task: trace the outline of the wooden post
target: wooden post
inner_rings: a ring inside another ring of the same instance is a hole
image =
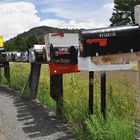
[[[5,62],[3,63],[4,67],[4,74],[6,79],[8,80],[8,81],[10,85],[10,67],[9,62]]]
[[[41,64],[31,63],[31,72],[29,84],[30,88],[30,99],[35,99],[37,95],[37,92],[39,81],[40,76]]]
[[[31,68],[29,76],[22,90],[21,95],[22,98],[32,100],[36,98],[37,94],[37,92],[39,81],[40,76],[41,64],[31,63]]]
[[[94,97],[94,88],[93,90],[94,86],[93,88],[94,84],[93,85],[94,81],[94,73],[95,72],[91,71],[89,73],[89,113],[92,114],[93,114],[94,109],[93,111],[94,99],[93,95]]]
[[[0,67],[0,82],[2,79],[2,72]]]
[[[106,73],[105,72],[101,72],[101,113],[102,113],[104,118],[106,118]]]
[[[137,86],[139,90],[140,88],[140,61],[138,61],[137,64]]]
[[[136,101],[136,106],[135,121],[135,126],[134,124],[135,132],[135,138],[138,140],[140,139],[140,61],[138,61],[137,66],[137,86]]]
[[[57,115],[60,116],[62,116],[63,100],[63,76],[64,75],[60,74],[58,79],[60,80],[58,80],[59,82],[58,86],[59,90],[59,96],[57,97],[59,97],[57,101],[56,107],[57,111],[56,109],[57,113]]]
[[[63,75],[61,74],[53,74],[55,75],[50,75],[50,95],[56,102],[56,112],[58,116],[62,116],[63,101]]]

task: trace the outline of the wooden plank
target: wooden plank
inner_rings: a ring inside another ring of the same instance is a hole
[[[95,72],[91,71],[89,73],[89,113],[92,114],[93,114],[94,110],[93,111],[94,107],[93,109],[94,103],[94,73]]]
[[[92,62],[96,64],[108,64],[112,63],[116,62],[114,63],[118,62],[122,62],[135,61],[140,61],[140,52],[134,52],[136,53],[132,53],[118,54],[110,55],[100,56],[92,57]]]
[[[139,90],[140,88],[140,61],[138,61],[137,64],[137,86]]]
[[[140,61],[138,61],[137,66],[137,92],[135,93],[137,93],[135,98],[136,102],[136,106],[135,119],[134,130],[135,128],[135,137],[136,139],[140,139]]]
[[[6,79],[7,79],[9,84],[10,84],[10,67],[9,62],[5,62],[3,63],[4,67],[4,75]]]
[[[26,82],[25,81],[25,85],[24,85],[20,95],[21,98],[25,99],[32,100],[36,99],[38,86],[39,85],[39,81],[41,68],[41,64],[31,63],[31,68],[29,76]]]
[[[104,120],[106,117],[106,73],[105,72],[101,72],[101,113],[103,114]]]
[[[30,99],[33,100],[31,99],[36,99],[37,93],[39,82],[41,68],[41,64],[31,63],[31,73],[29,81],[30,95]]]
[[[56,111],[57,115],[61,117],[62,116],[63,102],[63,75],[61,74],[53,74],[55,75],[50,75],[50,95],[56,102]]]

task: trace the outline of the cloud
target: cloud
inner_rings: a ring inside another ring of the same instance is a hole
[[[18,34],[28,30],[33,27],[38,26],[39,26],[40,22],[40,18],[36,15],[37,12],[34,5],[30,3],[26,2],[14,2],[12,3],[8,3],[0,4],[0,25],[1,31],[0,29],[0,34],[4,35],[4,36],[6,40],[13,37]]]
[[[66,2],[70,0],[42,0],[41,3],[53,3],[60,2],[58,3],[62,2]]]
[[[107,2],[105,3],[103,2],[99,4],[98,0],[94,0],[94,3],[93,0],[88,0],[84,1],[78,0],[73,1],[69,0],[62,0],[61,2],[56,2],[60,0],[52,0],[50,3],[50,0],[46,0],[49,6],[47,8],[46,6],[40,10],[40,12],[45,13],[50,13],[55,14],[58,18],[73,19],[93,18],[99,17],[97,16],[101,14],[105,16],[109,14],[110,15],[112,14],[113,6],[114,6],[113,1],[111,2]],[[55,2],[53,1],[57,1]],[[80,6],[79,4],[80,2]]]
[[[112,3],[114,2],[109,2],[95,8],[94,9],[95,3],[93,6],[89,5],[90,1],[92,2],[94,2],[90,0],[86,0],[89,2],[85,2],[84,0],[80,6],[75,4],[76,5],[72,4],[74,6],[69,7],[66,3],[58,6],[57,2],[56,4],[53,4],[48,7],[49,8],[41,9],[40,12],[45,13],[51,13],[55,15],[59,20],[59,18],[64,19],[70,20],[68,21],[73,20],[77,23],[78,22],[83,25],[85,25],[91,27],[91,22],[93,22],[93,28],[102,26],[106,26],[110,24],[109,19],[110,18],[113,11],[114,4]],[[88,6],[87,4],[88,3]]]
[[[54,19],[45,19],[47,20],[43,20],[40,25],[44,26],[45,25],[53,27],[63,28],[74,29],[78,29],[76,28],[80,29],[83,28],[87,29],[90,28],[94,28],[103,27],[104,25],[104,23],[99,23],[97,24],[94,20],[90,19],[85,20],[87,21],[83,20],[84,21],[80,20],[79,21],[73,20],[67,20],[69,21]]]
[[[4,3],[0,3],[0,25],[1,29],[0,34],[4,36],[6,40],[10,39],[18,34],[28,30],[34,27],[43,25],[55,27],[64,28],[96,28],[110,25],[109,20],[109,19],[113,10],[113,3],[106,3],[100,7],[95,10],[94,8],[90,8],[87,10],[80,7],[75,6],[68,8],[67,4],[66,7],[61,8],[61,6],[49,6],[49,8],[44,9],[45,11],[42,8],[42,12],[55,14],[58,17],[51,19],[42,19],[38,16],[38,12],[34,4],[33,4],[29,2],[14,2],[6,3],[8,2]],[[54,3],[60,1],[67,2],[71,0],[42,0],[41,2],[44,3],[48,2],[51,3],[51,1]],[[88,6],[86,4],[84,8]],[[64,7],[63,3],[62,4]]]
[[[48,26],[55,27],[63,28],[63,24],[64,26],[66,24],[65,20],[53,19],[45,19],[47,20],[42,20],[40,23],[41,26],[46,26],[44,25]]]
[[[106,11],[110,11],[109,12],[113,10],[114,6],[114,3],[110,3],[112,2],[108,3],[107,3],[103,5],[103,7]]]

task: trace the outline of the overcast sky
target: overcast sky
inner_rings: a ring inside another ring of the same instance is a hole
[[[43,25],[62,28],[95,28],[109,26],[110,22],[109,23],[109,18],[111,17],[113,9],[113,0],[21,0],[23,1],[17,0],[0,0],[0,34],[4,36],[5,40],[9,39],[17,35],[18,34],[28,30],[34,27]]]

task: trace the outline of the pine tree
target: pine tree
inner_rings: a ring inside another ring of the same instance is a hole
[[[126,25],[131,25],[135,23],[134,14],[134,7],[139,4],[140,4],[140,0],[114,0],[114,11],[111,18],[110,17],[111,25],[111,26],[115,26]]]

